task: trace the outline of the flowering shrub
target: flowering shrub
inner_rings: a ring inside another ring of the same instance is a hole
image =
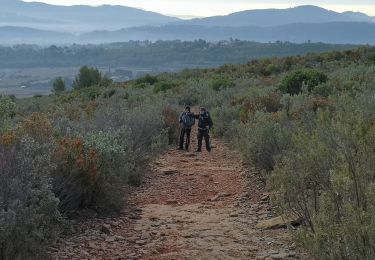
[[[53,128],[51,123],[45,114],[39,113],[33,113],[27,118],[26,118],[19,129],[19,131],[32,137],[37,140],[42,141],[52,136]]]
[[[83,208],[91,207],[100,210],[105,206],[117,210],[121,205],[116,201],[104,199],[112,193],[118,193],[121,185],[119,173],[123,169],[119,166],[124,160],[120,157],[125,155],[123,150],[112,135],[103,133],[91,134],[85,141],[82,137],[70,138],[64,138],[58,141],[58,147],[55,153],[55,159],[57,167],[53,174],[54,182],[54,190],[56,194],[60,199],[60,208],[63,212],[67,212]],[[103,200],[107,202],[102,204],[98,202]]]

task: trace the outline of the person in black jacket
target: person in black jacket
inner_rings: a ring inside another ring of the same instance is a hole
[[[194,113],[191,112],[190,106],[186,106],[184,111],[180,116],[179,123],[180,121],[181,126],[180,137],[179,146],[179,150],[183,150],[184,148],[183,146],[184,142],[185,136],[186,134],[185,149],[188,150],[189,148],[190,143],[191,129],[192,127],[195,123],[195,118]]]
[[[213,126],[213,122],[211,118],[210,114],[203,106],[202,108],[201,106],[199,115],[194,115],[195,118],[198,119],[198,147],[197,152],[201,152],[202,150],[202,146],[203,138],[205,139],[205,143],[207,151],[211,153],[211,149],[209,131]]]

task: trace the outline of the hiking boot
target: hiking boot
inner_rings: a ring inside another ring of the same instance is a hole
[[[183,147],[179,147],[178,150],[184,150]]]
[[[202,152],[201,149],[198,149],[194,152],[201,153]]]

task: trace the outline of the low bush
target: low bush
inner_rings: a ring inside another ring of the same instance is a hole
[[[162,81],[157,83],[156,83],[154,87],[154,93],[165,92],[166,92],[171,89],[172,89],[176,86],[175,84],[171,82]]]
[[[64,222],[58,210],[59,201],[55,196],[51,190],[51,173],[55,167],[51,159],[54,148],[51,140],[46,139],[41,143],[27,135],[21,136],[13,132],[1,136],[0,141],[0,259],[43,259],[47,258],[46,252],[47,246],[52,243],[61,229]]]
[[[285,76],[282,80],[279,88],[283,93],[287,93],[293,95],[299,94],[302,90],[303,86],[307,86],[307,90],[311,92],[314,88],[320,84],[327,82],[328,78],[326,74],[323,73],[316,70],[310,69],[309,70],[305,69],[306,70],[299,70]]]
[[[289,151],[283,154],[278,162],[272,177],[271,182],[276,192],[275,200],[280,208],[288,212],[293,212],[304,218],[305,224],[296,234],[298,240],[316,259],[373,259],[375,255],[375,229],[373,225],[374,221],[375,207],[373,202],[375,198],[375,182],[373,171],[375,159],[373,150],[375,137],[375,131],[374,124],[369,123],[374,117],[373,111],[369,113],[368,109],[374,107],[361,107],[357,101],[342,97],[334,112],[323,110],[318,113],[318,127],[312,131],[301,129],[293,135],[292,144]]]
[[[270,92],[270,93],[264,96],[258,96],[254,98],[244,98],[238,102],[242,105],[241,106],[240,118],[242,122],[246,122],[250,116],[251,115],[252,115],[257,111],[264,111],[269,113],[273,113],[277,112],[283,108],[283,104],[281,102],[281,95],[278,93],[274,92]]]
[[[281,154],[288,149],[290,142],[290,136],[291,132],[282,125],[279,121],[279,119],[272,114],[261,112],[256,112],[254,116],[249,119],[248,122],[240,124],[237,129],[237,134],[235,142],[236,147],[240,150],[245,160],[250,163],[254,163],[259,167],[269,172],[273,170],[275,163],[275,157]]]
[[[135,81],[137,87],[138,86],[142,86],[153,85],[157,83],[159,81],[157,77],[155,76],[153,76],[148,74],[143,77],[139,78]]]
[[[54,182],[54,192],[60,198],[60,203],[59,207],[62,212],[69,212],[80,209],[91,208],[100,211],[106,210],[115,211],[121,209],[121,185],[126,182],[126,155],[126,148],[120,146],[118,140],[120,133],[117,132],[105,133],[100,132],[96,134],[91,134],[84,139],[82,138],[65,138],[59,141],[55,156],[57,167],[53,174]]]
[[[228,88],[234,87],[235,85],[235,84],[231,79],[227,78],[219,78],[212,80],[210,83],[210,88],[211,88],[216,91],[219,91]]]
[[[269,64],[262,72],[263,75],[268,76],[273,75],[271,74],[276,74],[280,72],[280,68],[275,64]]]
[[[91,112],[80,118],[79,122],[72,121],[67,118],[57,118],[55,122],[55,136],[59,137],[58,142],[58,148],[54,157],[57,167],[53,174],[54,184],[54,191],[61,201],[60,210],[65,213],[71,213],[84,208],[90,208],[100,212],[119,211],[123,205],[123,187],[128,183],[139,185],[141,175],[149,160],[158,152],[165,148],[168,141],[168,126],[163,118],[163,104],[143,102],[128,108],[122,98],[113,96],[110,100],[106,99],[95,101],[95,107]],[[81,114],[88,109],[80,107],[77,112]],[[177,120],[176,115],[173,122]]]

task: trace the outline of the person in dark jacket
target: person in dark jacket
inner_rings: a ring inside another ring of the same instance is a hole
[[[211,152],[210,138],[209,133],[210,130],[213,126],[213,122],[211,118],[210,114],[203,106],[202,108],[201,106],[199,115],[194,115],[195,118],[198,119],[198,134],[197,139],[198,137],[198,148],[196,152],[201,152],[202,150],[202,146],[203,138],[204,138],[207,151]]]
[[[180,121],[181,126],[180,139],[179,146],[179,150],[183,150],[184,141],[185,139],[185,149],[188,150],[189,148],[190,143],[191,129],[192,127],[195,123],[195,118],[194,113],[191,112],[191,110],[190,106],[186,106],[184,111],[180,116],[179,123]],[[186,141],[185,138],[185,134],[186,136]]]

